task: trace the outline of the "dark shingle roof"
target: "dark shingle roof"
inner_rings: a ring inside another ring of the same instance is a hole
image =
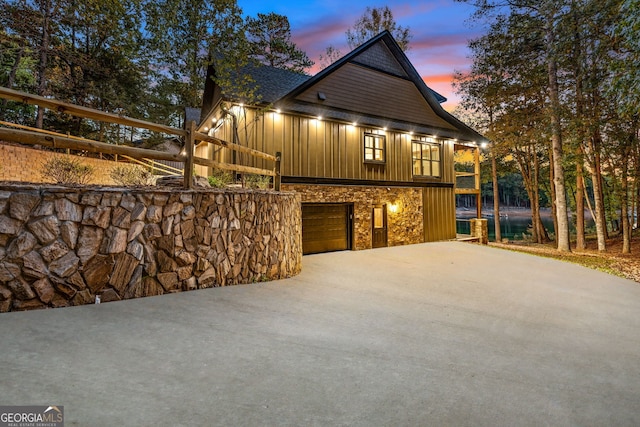
[[[273,103],[281,98],[303,83],[312,78],[312,76],[291,71],[276,68],[264,65],[258,65],[251,67],[247,67],[242,71],[252,76],[258,86],[257,90],[257,94],[262,102],[269,103]],[[447,98],[429,88],[440,103],[446,102]]]
[[[261,65],[248,67],[243,70],[255,80],[257,87],[256,94],[259,98],[261,102],[268,103],[272,103],[281,98],[306,81],[311,78],[311,76],[287,70],[280,69],[269,66]]]
[[[258,64],[249,65],[239,70],[239,76],[250,76],[255,82],[255,94],[257,103],[265,105],[278,103],[278,108],[308,115],[320,115],[324,117],[347,122],[353,121],[366,125],[402,130],[413,130],[421,133],[434,134],[444,137],[474,140],[484,140],[485,138],[444,110],[440,103],[447,101],[445,97],[429,88],[388,31],[384,31],[318,73],[313,76]],[[451,125],[455,130],[436,127],[363,114],[353,111],[346,111],[317,104],[310,105],[305,102],[296,100],[296,97],[347,63],[354,61],[357,57],[380,41],[384,42],[403,72],[416,86],[435,114]],[[224,99],[238,101],[241,97],[226,93],[214,102]],[[214,93],[208,95],[216,100]],[[215,105],[207,105],[210,110]],[[205,86],[205,99],[207,95]]]

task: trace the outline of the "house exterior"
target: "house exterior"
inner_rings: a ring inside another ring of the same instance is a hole
[[[389,33],[383,32],[314,76],[303,75],[269,67],[261,67],[250,71],[257,84],[261,101],[253,105],[239,104],[225,97],[214,84],[205,90],[204,107],[199,130],[226,141],[235,142],[270,154],[281,153],[282,190],[300,192],[302,200],[304,254],[340,250],[357,250],[456,238],[455,200],[456,178],[453,153],[459,148],[475,150],[484,138],[444,110],[440,105],[445,99],[427,86]],[[197,156],[269,169],[274,165],[259,159],[249,159],[223,148],[205,145],[197,148]],[[457,192],[476,194],[480,188],[476,175],[470,186]]]

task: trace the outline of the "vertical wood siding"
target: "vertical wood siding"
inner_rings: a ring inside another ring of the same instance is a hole
[[[456,129],[453,125],[438,116],[424,98],[413,81],[403,78],[380,72],[371,68],[349,63],[336,70],[299,95],[296,99],[304,102],[317,103],[317,92],[323,92],[327,99],[321,103],[325,106],[377,116],[447,129]],[[357,90],[357,96],[353,95]]]
[[[411,136],[407,134],[378,129],[272,112],[258,113],[252,108],[244,108],[238,116],[238,134],[240,144],[271,154],[282,152],[282,175],[289,176],[320,177],[325,178],[413,182],[411,140],[427,138],[423,136]],[[364,163],[364,133],[385,135],[385,152],[386,160],[384,164],[374,164]],[[454,184],[455,180],[453,164],[453,141],[437,140],[441,145],[441,165],[442,177],[438,182]],[[240,164],[262,168],[273,168],[272,162],[237,153],[237,159]],[[233,141],[231,120],[227,119],[214,135],[226,141]],[[216,160],[232,162],[230,150],[223,149],[212,156]]]
[[[424,237],[426,242],[452,239],[456,237],[455,204],[454,188],[423,188]]]

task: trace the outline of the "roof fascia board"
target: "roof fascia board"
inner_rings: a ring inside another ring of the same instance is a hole
[[[444,110],[435,95],[428,87],[413,65],[389,32],[385,30],[349,53],[282,97],[273,103],[291,100],[326,77],[337,69],[350,62],[358,64],[357,61],[351,61],[357,56],[375,44],[382,40],[418,89],[424,98],[437,115],[457,128],[460,132],[464,134],[472,140],[486,141],[486,138]]]
[[[386,30],[377,36],[371,39],[347,54],[323,70],[318,73],[302,84],[275,102],[277,102],[288,98],[292,98],[298,95],[317,83],[333,72],[347,63],[351,62],[352,59],[371,46],[379,41],[385,34],[389,34]]]

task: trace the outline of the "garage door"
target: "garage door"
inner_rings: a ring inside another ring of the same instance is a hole
[[[351,249],[351,219],[352,205],[348,204],[336,204],[326,203],[318,204],[302,203],[302,221],[303,253],[308,254],[344,250]]]

